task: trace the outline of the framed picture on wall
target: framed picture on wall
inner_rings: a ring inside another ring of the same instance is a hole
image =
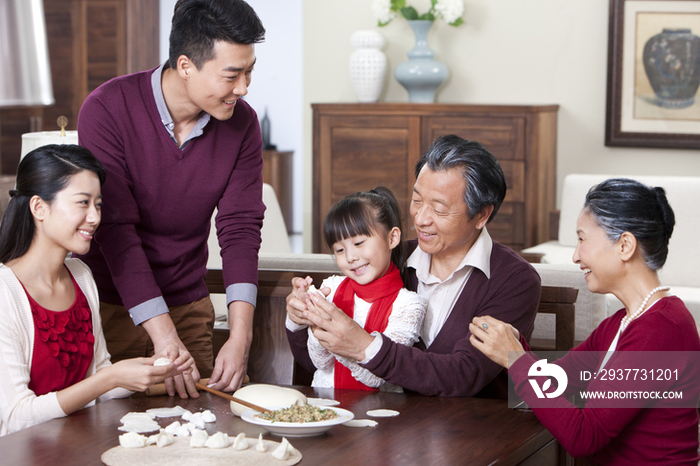
[[[606,146],[617,146],[681,148],[700,149],[700,96],[697,91],[700,86],[700,0],[610,0],[606,128]]]

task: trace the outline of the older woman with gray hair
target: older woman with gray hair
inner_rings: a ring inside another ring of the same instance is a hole
[[[518,395],[529,405],[540,420],[571,455],[586,457],[594,464],[634,465],[645,464],[698,464],[698,355],[700,340],[693,318],[682,301],[669,293],[669,287],[662,286],[657,272],[664,265],[668,252],[668,243],[675,224],[674,214],[661,187],[650,188],[630,179],[610,179],[590,189],[577,222],[578,243],[572,260],[581,266],[591,292],[613,294],[626,306],[601,323],[585,341],[549,367],[551,373],[563,369],[568,376],[565,384],[558,380],[557,390],[548,392],[545,384],[538,394],[537,370],[548,366],[546,359],[538,361],[513,326],[489,316],[476,317],[470,326],[472,344],[495,362],[508,369]],[[565,395],[573,393],[590,395],[581,409],[564,397],[555,395],[560,391]],[[682,393],[682,400],[655,400],[645,394]],[[592,393],[598,394],[602,398],[592,398]]]

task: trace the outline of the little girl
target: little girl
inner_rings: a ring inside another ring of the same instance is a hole
[[[328,213],[324,222],[324,239],[334,255],[337,264],[345,276],[332,276],[323,281],[321,287],[330,289],[327,299],[352,318],[368,332],[380,332],[397,343],[411,346],[418,340],[425,313],[425,303],[416,293],[404,289],[401,275],[404,265],[400,210],[392,192],[383,186],[369,192],[361,192],[348,196],[336,204]],[[402,391],[400,387],[391,385],[360,366],[354,361],[333,354],[321,346],[310,326],[307,347],[312,361],[317,369],[311,386],[367,390]],[[313,304],[310,300],[306,303],[313,308]]]
[[[101,188],[105,175],[102,165],[88,150],[76,145],[51,145],[38,148],[26,155],[18,165],[16,185],[0,225],[0,376],[0,436],[55,418],[65,416],[91,403],[98,397],[102,400],[127,396],[174,375],[190,372],[194,361],[188,352],[178,352],[177,347],[171,346],[151,358],[128,359],[111,365],[101,325],[97,288],[89,268],[78,259],[66,259],[68,252],[84,254],[89,250],[92,237],[101,220]],[[160,356],[171,361],[163,365],[153,365]]]

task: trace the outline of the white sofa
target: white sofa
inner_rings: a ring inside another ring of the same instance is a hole
[[[590,333],[605,317],[605,297],[591,293],[588,289],[584,278],[577,266],[570,265],[532,264],[540,275],[543,286],[562,286],[576,288],[579,292],[575,305],[575,341],[580,341],[586,338]],[[261,252],[259,259],[259,270],[292,270],[305,273],[316,273],[339,274],[340,272],[332,255],[328,254],[306,254]],[[538,314],[535,324],[534,338],[549,340],[554,339],[555,329],[555,315]]]
[[[262,242],[258,267],[260,271],[287,270],[304,273],[322,273],[330,275],[340,273],[333,256],[329,254],[302,254],[292,253],[286,233],[283,217],[273,189],[268,185],[264,185],[263,200],[267,207],[262,232]],[[601,295],[592,294],[588,289],[582,273],[572,262],[568,264],[533,264],[545,286],[563,286],[576,288],[579,292],[575,306],[576,313],[575,322],[575,340],[580,341],[586,338],[590,333],[605,317],[605,298]],[[539,314],[536,319],[533,338],[554,340],[555,326],[555,315]],[[213,222],[209,240],[209,256],[208,269],[221,269],[221,261],[218,242],[215,232]],[[218,317],[226,316],[225,295],[213,294],[211,296]]]
[[[263,186],[263,202],[266,206],[265,215],[261,232],[262,240],[260,254],[290,254],[292,250],[282,212],[273,187],[265,182]],[[207,269],[222,269],[222,262],[218,240],[216,233],[215,219],[217,212],[216,208],[212,217],[208,243],[209,255],[207,265]],[[211,297],[217,316],[227,316],[226,295],[212,294]]]
[[[572,257],[577,242],[576,229],[576,220],[583,206],[586,194],[591,187],[609,178],[617,177],[632,178],[650,186],[660,186],[665,189],[669,202],[675,213],[676,223],[669,245],[669,255],[666,263],[659,273],[661,283],[671,287],[670,293],[677,295],[684,301],[698,323],[700,323],[700,272],[697,267],[700,262],[700,244],[696,236],[700,230],[700,177],[649,176],[600,175],[570,174],[565,177],[562,191],[558,240],[548,242],[523,250],[523,253],[545,254],[540,261],[545,264],[572,264]],[[622,307],[621,302],[609,294],[606,298],[606,314],[610,315]]]

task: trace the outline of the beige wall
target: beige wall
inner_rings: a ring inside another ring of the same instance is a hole
[[[449,66],[451,76],[438,92],[437,101],[445,103],[516,104],[559,104],[558,163],[558,194],[564,175],[571,173],[651,174],[700,176],[700,150],[613,148],[604,146],[606,92],[608,25],[608,0],[466,0],[465,24],[455,29],[438,20],[429,34],[429,43],[436,53],[436,58]],[[413,33],[404,19],[398,18],[383,28],[377,28],[370,8],[372,0],[304,0],[304,225],[306,251],[310,251],[312,172],[311,103],[356,101],[349,76],[348,61],[353,49],[349,42],[352,32],[362,29],[378,29],[387,41],[383,49],[388,58],[390,70],[382,102],[406,102],[409,96],[393,77],[393,67],[406,59],[406,52],[413,47]],[[421,12],[427,10],[430,0],[407,0]]]

